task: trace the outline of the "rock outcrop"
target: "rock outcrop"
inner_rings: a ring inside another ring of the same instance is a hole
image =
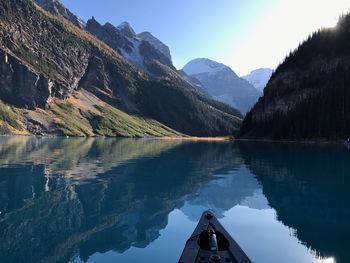
[[[0,96],[6,102],[19,107],[29,108],[44,107],[51,95],[51,84],[48,78],[32,69],[29,66],[22,63],[15,57],[1,50],[0,51],[0,61],[3,61],[0,65],[0,85],[3,89],[0,89]]]

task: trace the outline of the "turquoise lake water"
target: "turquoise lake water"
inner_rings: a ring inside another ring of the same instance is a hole
[[[343,145],[322,145],[279,143],[236,142],[232,143],[185,142],[158,140],[59,138],[0,137],[0,263],[13,262],[66,262],[177,263],[186,240],[191,234],[204,210],[211,209],[253,261],[259,263],[282,262],[286,263],[305,262],[343,263],[350,262],[350,153]]]

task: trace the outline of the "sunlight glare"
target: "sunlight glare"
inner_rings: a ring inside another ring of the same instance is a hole
[[[243,75],[247,74],[253,69],[261,67],[266,67],[275,68],[284,58],[289,52],[293,50],[311,34],[316,31],[323,28],[331,28],[336,26],[340,16],[350,11],[350,5],[349,1],[339,0],[328,1],[310,0],[300,0],[288,1],[276,0],[274,5],[272,5],[269,11],[256,23],[256,27],[249,31],[238,40],[235,37],[230,45],[234,47],[229,54],[226,53],[220,58],[222,62],[231,66],[238,74]]]
[[[320,259],[319,258],[318,263],[336,263],[335,259],[332,257],[328,258]]]

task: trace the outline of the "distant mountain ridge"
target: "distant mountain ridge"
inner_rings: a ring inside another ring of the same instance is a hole
[[[154,65],[147,65],[152,63],[152,60],[156,60],[163,64],[173,69],[176,67],[173,66],[169,47],[168,47],[149,32],[143,32],[137,35],[128,22],[124,22],[117,26],[107,23],[104,25],[99,24],[94,17],[90,18],[86,23],[68,10],[59,0],[34,0],[37,4],[47,11],[54,15],[67,20],[79,27],[86,30],[110,46],[120,54],[132,64],[140,69],[148,71]]]
[[[247,81],[239,77],[232,69],[225,65],[206,58],[199,58],[193,60],[186,64],[182,70],[190,77],[199,81],[201,85],[197,84],[215,99],[238,109],[243,113],[245,113],[255,104],[262,93],[253,86]]]
[[[108,45],[116,51],[132,64],[138,68],[150,73],[157,75],[160,74],[155,68],[154,62],[157,61],[173,70],[176,70],[172,63],[169,48],[159,40],[149,33],[141,33],[141,36],[137,35],[129,23],[125,22],[118,26],[114,26],[109,23],[102,25],[96,21],[97,20],[93,17],[86,22],[86,30],[93,35]],[[168,53],[164,50],[169,50],[169,55]]]
[[[245,76],[242,76],[243,79],[245,79],[257,89],[263,92],[268,82],[272,75],[273,71],[272,69],[268,68],[262,68],[254,70],[251,73]]]

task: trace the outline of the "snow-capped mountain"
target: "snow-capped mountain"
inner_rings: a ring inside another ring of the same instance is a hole
[[[254,87],[263,92],[263,91],[272,75],[273,71],[272,69],[268,68],[263,68],[252,71],[249,75],[248,75],[241,77],[245,79],[254,86]]]
[[[194,75],[207,73],[210,74],[216,74],[216,73],[221,71],[230,70],[228,67],[223,64],[204,58],[199,58],[191,61],[187,64],[185,66],[183,69],[186,73],[187,74],[191,76]]]
[[[223,174],[203,185],[198,190],[194,192],[186,198],[187,200],[181,208],[182,212],[187,215],[190,220],[197,222],[204,210],[210,210],[214,212],[217,217],[222,218],[224,217],[224,213],[229,210],[238,205],[244,206],[253,209],[261,210],[269,208],[268,201],[262,191],[262,187],[252,173],[248,169],[246,166],[242,165],[236,170],[227,174]],[[237,189],[234,191],[231,189]]]
[[[225,65],[206,58],[198,58],[200,59],[195,59],[186,64],[183,70],[187,75],[198,80],[201,84],[200,86],[210,95],[217,100],[225,103],[239,110],[243,113],[245,113],[255,104],[262,93],[247,81],[237,76],[237,74],[229,67]]]
[[[87,21],[86,30],[99,39],[104,42],[120,54],[133,65],[141,69],[149,72],[154,71],[154,62],[157,61],[173,69],[175,69],[172,63],[169,48],[159,40],[149,33],[142,33],[138,36],[128,22],[123,22],[120,26],[115,26],[109,23],[102,25],[96,21],[97,20],[93,17]],[[169,54],[164,54],[165,49],[169,50]]]

